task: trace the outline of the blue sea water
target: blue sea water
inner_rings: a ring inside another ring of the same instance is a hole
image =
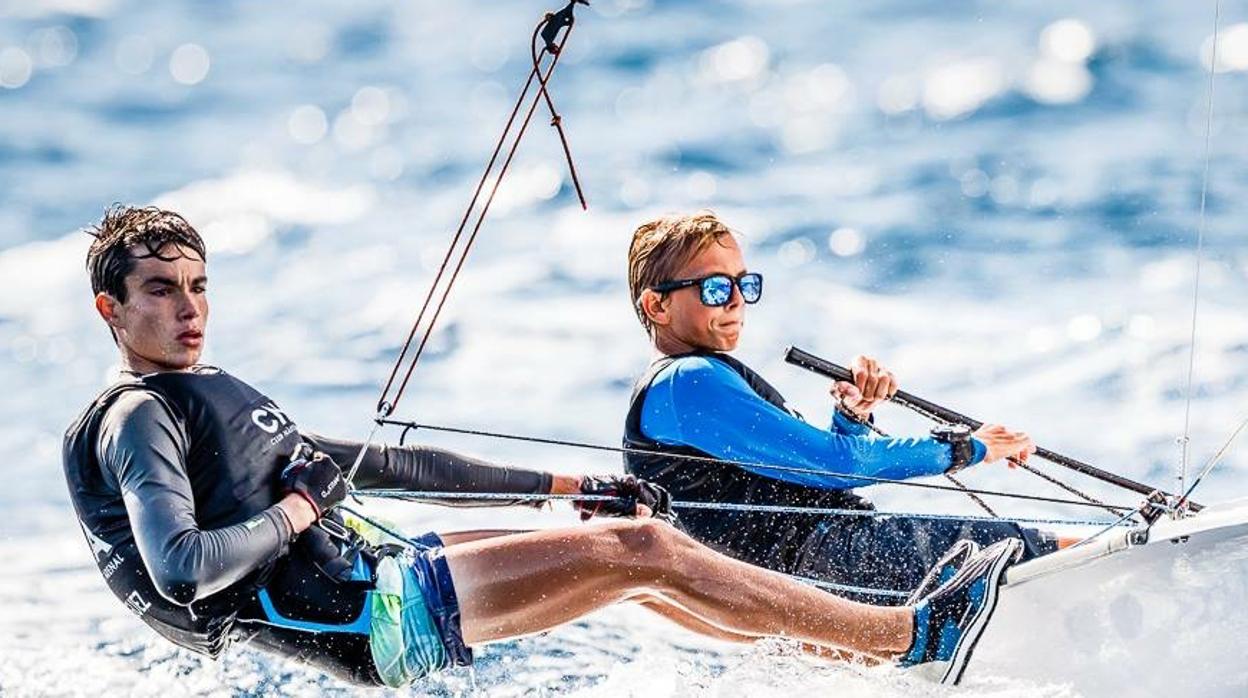
[[[841,360],[870,353],[894,368],[906,389],[1032,433],[1041,444],[1139,479],[1173,488],[1184,429],[1210,66],[1216,66],[1191,418],[1191,461],[1199,468],[1246,415],[1248,244],[1242,222],[1248,136],[1248,2],[1223,2],[1217,64],[1212,62],[1213,4],[1106,2],[665,2],[602,0],[583,10],[551,86],[591,208],[579,210],[548,115],[539,109],[399,413],[433,422],[603,443],[618,441],[630,380],[645,365],[649,349],[626,298],[625,257],[631,229],[654,214],[711,207],[744,236],[749,264],[768,278],[739,352],[811,415],[827,410],[826,385],[780,361],[788,343]],[[60,432],[115,370],[116,354],[91,308],[81,232],[110,202],[153,203],[182,211],[209,241],[213,312],[206,358],[264,389],[308,428],[363,438],[382,383],[528,68],[527,39],[544,3],[139,3],[120,0],[8,0],[0,5],[0,456],[0,551],[7,564],[0,582],[0,693],[321,693],[341,686],[244,649],[215,665],[174,650],[136,623],[104,590],[76,528],[59,472]],[[804,690],[871,695],[941,693],[894,671],[814,668],[774,647],[742,651],[672,633],[659,623],[616,609],[541,638],[487,649],[474,677],[459,673],[416,689],[440,693],[629,695],[641,689],[668,695],[778,695]],[[619,469],[611,456],[428,433],[420,438],[516,464],[568,472]],[[409,529],[479,527],[483,515],[414,506],[380,506],[382,513]],[[1248,455],[1233,448],[1199,492],[1209,502],[1248,496]],[[875,487],[881,507],[972,513],[972,504],[956,497]],[[985,467],[966,473],[968,484],[1053,495],[1049,486],[1013,470]],[[1070,688],[971,675],[969,694],[1064,695]],[[575,519],[564,512],[502,514],[508,526],[562,525]],[[919,419],[889,407],[879,417],[894,431],[923,431]],[[1077,514],[1056,506],[1001,502],[1016,514]],[[1121,503],[1135,498],[1074,478],[1079,487]]]

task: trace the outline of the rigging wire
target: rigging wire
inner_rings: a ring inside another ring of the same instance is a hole
[[[704,456],[682,455],[681,460],[727,466],[744,467],[779,472],[837,477],[864,481],[875,484],[888,484],[906,487],[964,493],[1054,504],[1088,507],[1099,506],[1090,502],[1011,492],[968,488],[964,490],[957,487],[933,483],[827,471],[827,470],[742,461]],[[419,429],[439,432],[568,447],[624,454],[632,452],[671,455],[664,452],[645,449],[632,449],[584,442],[457,427],[386,418],[378,420],[378,424],[405,427],[398,442],[402,444],[408,431]],[[1133,510],[1131,506],[1113,505],[1124,511]]]
[[[898,516],[930,520],[992,522],[1000,521],[1023,524],[1093,526],[1120,525],[1101,520],[1072,519],[1035,517],[1011,517],[897,512],[857,509],[678,500],[670,505],[675,509],[728,511],[779,514],[795,514],[876,518]],[[493,492],[489,493],[429,491],[415,491],[396,489],[366,489],[357,491],[358,496],[408,501],[435,500],[466,500],[524,502],[570,501],[575,502],[616,501],[618,497],[607,495],[516,493]]]
[[[1179,491],[1185,493],[1182,499],[1186,499],[1186,482],[1190,449],[1191,412],[1193,394],[1200,284],[1206,219],[1207,197],[1211,157],[1211,139],[1218,52],[1221,0],[1214,0],[1214,20],[1208,84],[1204,141],[1204,157],[1195,256],[1191,327],[1185,403],[1183,435],[1180,440],[1181,446],[1180,484]]]
[[[1209,460],[1198,475],[1193,481],[1192,485],[1185,491],[1180,499],[1176,503],[1176,509],[1180,508],[1186,504],[1189,497],[1205,477],[1229,450],[1231,446],[1238,437],[1248,426],[1248,419],[1244,419],[1219,449]]]

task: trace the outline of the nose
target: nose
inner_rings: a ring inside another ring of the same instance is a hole
[[[729,300],[725,307],[729,309],[734,309],[744,304],[744,299],[738,284],[734,281],[731,287],[731,291]]]
[[[194,319],[202,314],[194,294],[184,291],[179,294],[180,301],[178,309],[178,318],[181,320],[189,320]]]

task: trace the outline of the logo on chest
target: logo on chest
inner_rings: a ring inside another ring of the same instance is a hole
[[[251,419],[254,424],[266,433],[274,434],[291,424],[291,420],[271,401],[251,411]]]
[[[269,401],[251,411],[251,422],[265,433],[272,435],[265,449],[275,445],[296,431],[297,427],[289,417],[273,402]]]

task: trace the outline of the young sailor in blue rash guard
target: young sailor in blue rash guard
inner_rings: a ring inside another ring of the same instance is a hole
[[[518,494],[606,494],[614,499],[584,503],[583,520],[599,513],[631,520],[541,531],[467,531],[423,535],[404,545],[372,544],[345,524],[337,509],[348,493],[339,463],[351,463],[365,445],[306,433],[281,406],[225,371],[199,364],[208,314],[205,246],[197,232],[180,215],[159,209],[115,207],[96,228],[87,259],[97,309],[120,352],[124,376],[95,399],[66,432],[63,464],[72,503],[102,575],[113,593],[157,633],[181,646],[216,658],[234,640],[296,660],[360,685],[402,686],[447,667],[472,663],[472,647],[542,632],[609,605],[629,601],[696,632],[736,642],[783,636],[823,650],[830,658],[842,652],[906,665],[937,663],[946,680],[957,681],[994,608],[1000,578],[1015,549],[984,550],[945,583],[934,583],[914,604],[899,608],[867,605],[828,595],[776,573],[722,556],[657,518],[670,514],[670,499],[661,488],[630,476],[580,477],[501,467],[435,448],[367,446],[354,479],[356,486],[428,491]],[[455,500],[465,506],[486,506],[496,502]]]
[[[897,391],[896,379],[875,360],[860,356],[853,362],[854,383],[835,383],[831,391],[838,404],[825,428],[808,424],[766,380],[727,353],[738,345],[746,306],[762,298],[762,274],[749,273],[732,232],[711,213],[666,217],[643,224],[635,231],[629,253],[629,285],[636,312],[651,338],[657,357],[636,383],[625,427],[626,467],[630,473],[665,486],[676,500],[866,510],[871,504],[850,490],[875,482],[855,476],[896,480],[935,475],[1008,456],[1026,457],[1034,448],[1028,436],[993,425],[950,438],[878,438],[867,427],[874,407]],[[938,557],[960,539],[986,544],[1007,538],[1024,539],[1027,557],[1057,549],[1052,536],[1004,522],[944,521],[906,517],[818,516],[809,514],[684,509],[679,516],[685,530],[700,541],[740,559],[774,569],[851,586],[897,592],[913,589]],[[857,598],[896,604],[904,594],[860,594]],[[737,461],[738,465],[677,458],[683,455]]]

